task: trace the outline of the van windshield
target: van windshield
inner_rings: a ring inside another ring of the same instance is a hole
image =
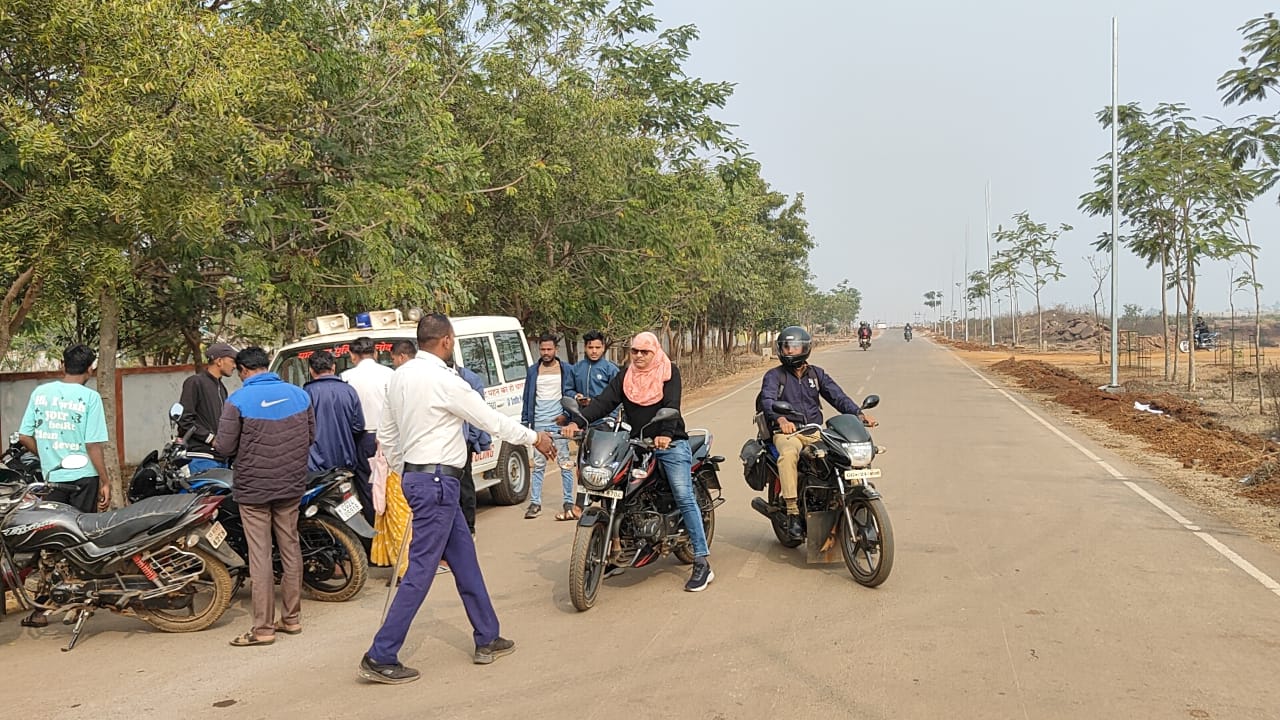
[[[308,359],[317,351],[328,350],[335,356],[335,372],[339,374],[353,366],[349,340],[335,344],[320,342],[314,345],[292,348],[277,355],[272,364],[272,371],[277,373],[285,381],[298,386],[302,386],[311,379],[308,363]],[[414,340],[407,335],[406,337],[385,338],[375,341],[376,360],[387,367],[392,367],[391,356],[391,349],[394,343],[400,340]]]

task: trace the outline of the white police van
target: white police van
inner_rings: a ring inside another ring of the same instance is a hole
[[[522,326],[516,318],[501,316],[451,317],[456,339],[454,360],[477,374],[485,384],[485,397],[490,406],[517,419],[521,415],[525,377],[532,358]],[[288,382],[301,386],[311,379],[307,359],[317,350],[328,350],[334,354],[338,374],[352,366],[350,345],[355,339],[366,336],[374,340],[379,362],[391,367],[390,349],[397,340],[416,341],[416,329],[421,313],[416,309],[403,316],[398,309],[356,314],[354,325],[348,316],[340,314],[317,317],[308,323],[310,334],[298,341],[284,346],[273,358],[270,368]],[[495,448],[473,455],[473,470],[477,491],[488,488],[495,504],[513,505],[525,502],[529,492],[529,458],[525,447],[508,445],[495,440]]]

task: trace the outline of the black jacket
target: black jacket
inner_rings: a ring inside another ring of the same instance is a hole
[[[222,382],[205,370],[188,377],[184,382],[180,399],[184,409],[177,425],[178,436],[182,437],[194,426],[194,430],[188,442],[188,456],[223,460],[213,451],[212,444],[222,412],[222,407],[228,396],[227,390]]]
[[[679,410],[682,390],[679,368],[672,365],[672,378],[663,384],[663,397],[655,404],[645,406],[637,405],[627,398],[623,389],[623,381],[630,368],[625,368],[616,374],[600,394],[581,410],[583,415],[589,422],[594,422],[604,417],[621,403],[625,421],[631,425],[632,438],[639,438],[642,428],[651,421],[660,409],[669,407]],[[688,438],[683,418],[679,417],[673,420],[657,423],[649,427],[645,435],[649,437],[668,436],[674,441]]]

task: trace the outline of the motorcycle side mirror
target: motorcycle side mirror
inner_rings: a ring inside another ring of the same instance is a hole
[[[673,408],[661,408],[655,415],[651,423],[661,422],[678,418],[680,415],[679,411]]]
[[[185,409],[183,405],[179,402],[172,405],[170,409],[169,416],[171,422],[176,425]]]
[[[86,455],[80,454],[71,454],[64,457],[56,469],[63,469],[74,470],[86,467],[89,463],[89,459]]]
[[[863,409],[871,409],[875,407],[879,404],[880,400],[879,395],[872,394],[867,396],[862,402],[860,406]]]
[[[796,413],[794,407],[789,403],[782,401],[777,401],[772,404],[772,411],[778,415],[787,415]]]
[[[562,397],[560,403],[562,408],[575,416],[581,416],[581,408],[579,403],[575,398],[569,397]]]

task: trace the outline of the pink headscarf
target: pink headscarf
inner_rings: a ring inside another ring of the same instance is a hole
[[[641,332],[631,341],[631,348],[653,351],[653,358],[646,370],[640,370],[633,361],[628,366],[623,383],[624,393],[629,400],[637,405],[648,406],[658,403],[663,398],[663,384],[672,378],[672,363],[662,348],[656,336],[650,332]]]

